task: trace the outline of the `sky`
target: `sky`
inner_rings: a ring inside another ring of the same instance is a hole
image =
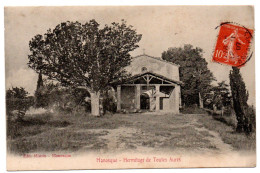
[[[242,25],[250,29],[254,29],[254,11],[253,7],[247,6],[149,6],[108,7],[90,7],[5,7],[5,53],[6,75],[6,89],[18,86],[25,87],[26,90],[33,94],[36,88],[37,74],[32,70],[27,67],[29,48],[29,42],[36,34],[44,34],[49,28],[53,29],[58,24],[65,21],[77,21],[84,23],[94,18],[102,26],[115,22],[119,22],[123,19],[127,20],[127,24],[132,25],[138,34],[142,34],[142,39],[139,44],[140,47],[130,54],[135,56],[145,53],[151,56],[160,57],[162,53],[170,47],[181,47],[185,44],[189,44],[203,49],[203,56],[208,63],[208,67],[212,71],[218,82],[224,80],[229,83],[228,75],[231,67],[227,65],[222,65],[211,61],[218,34],[218,29],[214,29],[222,22],[234,22]],[[255,105],[255,55],[251,59],[241,70],[242,75],[249,93],[249,98],[248,103]],[[250,50],[254,52],[254,39]]]

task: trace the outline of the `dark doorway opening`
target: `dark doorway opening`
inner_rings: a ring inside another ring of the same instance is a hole
[[[141,105],[140,104],[141,109],[149,110],[150,108],[150,99],[148,94],[144,93],[142,94],[141,94],[140,99],[140,103]]]
[[[160,110],[163,110],[163,97],[160,97]]]

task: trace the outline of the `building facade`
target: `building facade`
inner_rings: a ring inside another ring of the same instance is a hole
[[[144,54],[133,58],[131,64],[125,69],[133,75],[121,83],[117,85],[117,110],[121,111],[122,109],[131,111],[132,110],[162,111],[172,112],[175,113],[179,113],[179,109],[181,102],[180,91],[181,83],[179,79],[179,66],[175,64],[165,61],[159,58],[154,57]]]

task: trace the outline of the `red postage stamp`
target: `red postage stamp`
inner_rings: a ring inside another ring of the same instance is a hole
[[[250,55],[249,54],[248,56],[253,32],[253,30],[240,26],[229,23],[225,23],[221,24],[217,41],[215,49],[213,56],[213,61],[233,66],[240,67],[244,65],[249,59]]]

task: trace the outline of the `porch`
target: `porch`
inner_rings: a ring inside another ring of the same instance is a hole
[[[138,110],[143,109],[141,110],[156,111],[166,111],[175,113],[179,113],[179,107],[181,103],[180,98],[180,83],[176,81],[171,80],[159,75],[149,72],[147,72],[142,74],[133,76],[117,86],[117,111],[121,111],[122,109],[127,110]]]

